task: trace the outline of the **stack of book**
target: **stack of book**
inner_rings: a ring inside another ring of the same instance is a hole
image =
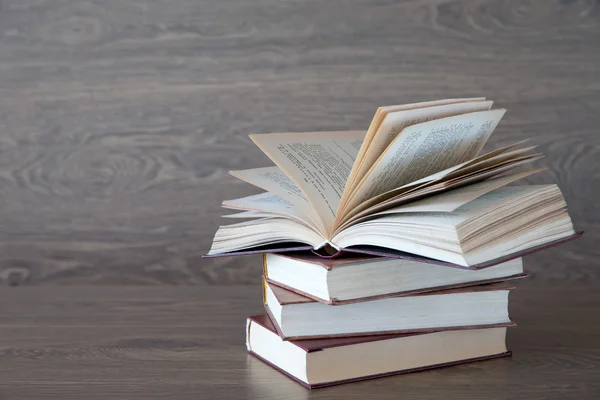
[[[556,185],[506,186],[543,169],[516,170],[542,157],[522,141],[479,155],[483,147],[506,110],[492,108],[492,102],[483,98],[451,99],[379,108],[367,131],[291,133],[250,135],[276,166],[231,172],[234,176],[266,191],[260,194],[223,202],[223,207],[240,211],[225,217],[248,220],[219,227],[207,257],[263,254],[263,286],[266,314],[249,317],[246,325],[247,351],[310,388],[509,355],[505,342],[507,328],[514,325],[508,314],[510,280],[526,276],[521,256],[576,238],[583,233],[574,231],[562,194]]]

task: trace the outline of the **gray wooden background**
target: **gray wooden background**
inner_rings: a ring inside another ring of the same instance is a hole
[[[0,0],[0,285],[78,284],[203,285],[260,282],[259,257],[224,260],[202,260],[220,220],[220,201],[257,192],[253,188],[228,176],[228,170],[269,165],[268,159],[248,140],[248,133],[319,130],[366,129],[377,106],[461,96],[487,96],[509,110],[490,141],[489,148],[532,137],[545,153],[549,172],[531,178],[529,182],[558,183],[563,190],[577,228],[588,231],[581,240],[526,258],[526,266],[536,282],[598,282],[600,206],[600,8],[596,1],[518,0],[308,1],[262,0],[258,1],[138,0],[100,1],[68,0]]]

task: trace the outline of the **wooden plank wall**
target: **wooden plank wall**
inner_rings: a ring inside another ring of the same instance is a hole
[[[593,266],[600,256],[600,146],[598,127],[600,123],[600,11],[595,1],[390,0],[326,1],[234,0],[230,1],[158,0],[85,1],[81,0],[1,0],[0,11],[0,285],[73,284],[256,284],[260,278],[260,259],[202,260],[220,220],[220,201],[256,193],[255,189],[228,176],[227,170],[270,165],[248,138],[248,133],[319,130],[366,129],[377,106],[457,96],[486,95],[509,110],[491,140],[488,149],[530,137],[547,155],[549,171],[528,180],[537,183],[558,182],[566,197],[577,228],[588,231],[582,240],[525,259],[534,280],[556,282],[598,282],[598,271]]]

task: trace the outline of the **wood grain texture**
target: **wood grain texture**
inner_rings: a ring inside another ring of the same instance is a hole
[[[598,137],[600,98],[600,9],[596,1],[436,0],[278,1],[121,0],[117,2],[80,0],[1,0],[0,5],[0,281],[0,285],[46,284],[257,284],[261,276],[258,257],[224,260],[201,260],[220,222],[220,201],[257,192],[226,174],[228,170],[270,165],[246,134],[260,132],[354,129],[366,129],[377,106],[456,96],[486,95],[509,110],[488,145],[494,147],[531,137],[545,153],[550,172],[530,178],[529,182],[557,182],[564,192],[577,228],[588,231],[582,240],[526,258],[535,280],[577,283],[600,280],[597,269],[591,268],[600,255],[600,201],[600,141]]]
[[[208,399],[397,399],[400,394],[403,398],[428,399],[491,399],[596,399],[600,389],[598,370],[600,366],[600,322],[597,317],[600,291],[584,286],[554,289],[538,288],[531,282],[521,282],[511,296],[510,313],[520,326],[509,329],[508,344],[514,353],[512,358],[496,360],[351,384],[332,388],[309,391],[247,354],[244,347],[245,316],[262,311],[260,288],[248,285],[204,288],[163,286],[152,287],[118,286],[57,287],[45,286],[12,288],[0,291],[0,304],[12,306],[0,308],[0,396],[1,400],[26,399]]]

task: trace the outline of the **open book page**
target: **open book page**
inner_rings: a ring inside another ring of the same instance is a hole
[[[252,218],[259,218],[272,217],[277,215],[275,214],[271,214],[266,212],[258,211],[242,211],[242,212],[231,214],[223,215],[223,218],[241,219]]]
[[[289,202],[271,193],[261,193],[263,194],[254,195],[232,200],[227,200],[223,202],[223,207],[231,209],[254,211],[258,211],[290,217],[291,218],[299,221],[311,227],[322,234],[318,226],[317,226],[304,214],[295,206]]]
[[[543,153],[526,154],[536,148],[536,146],[532,146],[526,148],[514,150],[479,162],[469,163],[456,170],[446,175],[443,179],[451,179],[462,176],[466,176],[477,172],[499,167],[531,158],[539,159],[544,157]]]
[[[500,188],[487,193],[451,212],[426,212],[404,213],[386,215],[376,219],[363,222],[352,226],[335,235],[332,241],[336,246],[345,247],[360,244],[367,244],[388,247],[419,254],[426,255],[428,251],[420,252],[418,243],[435,243],[436,247],[449,249],[457,239],[457,231],[459,227],[477,217],[477,225],[486,224],[478,218],[485,218],[486,214],[502,207],[508,207],[512,204],[523,209],[529,204],[532,206],[542,202],[544,198],[552,198],[557,191],[555,185],[538,185],[534,186],[509,186]],[[379,244],[375,241],[378,236],[382,240]],[[460,251],[459,248],[452,251]]]
[[[345,212],[344,217],[338,222],[343,222],[347,221],[356,215],[379,205],[385,206],[389,202],[398,200],[410,193],[436,183],[456,178],[460,176],[466,176],[474,173],[487,171],[495,168],[499,168],[512,163],[516,165],[521,165],[520,161],[526,160],[533,161],[539,158],[540,154],[530,155],[525,154],[535,148],[535,146],[509,151],[511,149],[524,142],[520,142],[499,149],[427,176],[418,180],[381,194],[363,202],[353,209]]]
[[[224,215],[223,214],[222,218],[237,219],[247,219],[268,218],[282,218],[283,214],[274,213],[263,211],[245,211],[237,213]],[[307,225],[306,223],[298,219],[292,217],[288,217],[290,218],[302,223],[302,224]],[[283,217],[287,217],[287,215]]]
[[[251,138],[275,164],[293,180],[297,187],[301,189],[319,216],[327,232],[331,231],[335,214],[351,169],[362,142],[365,133],[361,131],[348,131],[346,132],[319,132],[307,133],[250,135]]]
[[[506,175],[496,179],[491,179],[506,171],[506,166],[498,171],[481,173],[455,179],[451,181],[443,181],[432,184],[427,184],[410,192],[377,204],[357,213],[345,221],[335,230],[336,234],[351,226],[376,216],[394,213],[403,211],[404,206],[408,210],[415,206],[411,212],[431,211],[441,212],[448,211],[454,204],[465,203],[468,197],[476,198],[490,191],[531,175],[546,170],[542,168]],[[435,205],[436,198],[443,199],[446,194],[450,197],[439,205]],[[428,210],[419,210],[422,204]]]
[[[500,227],[498,223],[487,226],[481,226],[482,224],[487,225],[484,221],[478,223],[471,220],[467,221],[458,227],[461,238],[463,243],[462,248],[465,253],[487,245],[494,244],[501,244],[507,241],[510,237],[516,233],[518,238],[525,231],[531,229],[552,229],[556,222],[562,231],[565,228],[570,231],[571,229],[568,225],[570,220],[564,206],[561,202],[560,195],[548,198],[548,199],[543,203],[538,203],[538,207],[528,207],[527,209],[518,211],[503,220]],[[497,221],[493,215],[490,219]],[[485,220],[486,215],[481,218]]]
[[[242,170],[236,170],[230,171],[230,174],[246,182],[282,197],[294,204],[298,203],[303,204],[310,204],[301,191],[288,176],[284,173],[275,165],[270,167],[266,167]]]
[[[507,154],[508,151],[523,144],[529,140],[527,139],[522,141],[496,149],[488,153],[476,157],[472,159],[435,173],[403,186],[400,188],[409,187],[414,187],[424,183],[440,180],[448,176],[452,173],[456,171],[474,166],[480,166],[484,162],[492,164],[496,164],[500,156]],[[535,148],[537,146],[530,146],[530,147],[514,150],[509,158],[516,158],[516,157],[526,153]]]
[[[478,102],[467,102],[434,106],[416,109],[396,111],[387,114],[381,123],[369,146],[368,150],[361,161],[355,176],[358,181],[360,181],[390,144],[400,133],[405,128],[409,126],[421,123],[446,117],[479,111],[489,110],[494,102],[491,101],[482,101]],[[351,194],[354,188],[351,188],[344,193]],[[344,197],[341,204],[344,205]]]
[[[325,241],[323,237],[310,228],[292,220],[277,218],[263,218],[230,225],[220,226],[216,233],[211,249],[208,254],[211,255],[254,248],[255,247],[290,242],[301,242],[311,245],[315,248],[321,247]]]
[[[518,167],[534,162],[544,157],[544,155],[540,153],[525,155],[514,159],[505,161],[482,169],[477,169],[464,174],[453,173],[442,179],[432,182],[432,184],[441,184],[450,187],[456,184],[469,184],[493,177],[498,176]]]
[[[502,117],[506,110],[500,109],[488,111],[477,112],[444,118],[407,127],[390,145],[363,179],[358,188],[348,203],[347,209],[352,209],[362,202],[385,192],[409,183],[475,157],[480,151]]]
[[[371,122],[356,159],[347,182],[346,188],[342,200],[341,205],[343,205],[350,193],[350,189],[354,187],[356,183],[360,181],[359,171],[363,170],[362,165],[368,149],[370,153],[371,144],[377,133],[382,123],[388,114],[398,112],[405,110],[411,110],[448,104],[472,102],[480,102],[485,100],[484,96],[479,98],[457,98],[423,102],[400,105],[386,106],[378,108],[372,121]],[[381,150],[377,156],[379,156],[384,149]],[[369,169],[367,167],[362,175]]]
[[[261,188],[293,204],[305,215],[324,231],[324,227],[318,215],[312,205],[306,198],[302,192],[288,176],[277,166],[251,169],[230,171],[230,174],[248,183]]]
[[[450,212],[479,197],[489,192],[536,173],[545,170],[542,168],[534,170],[526,171],[515,173],[502,177],[492,179],[451,190],[419,200],[415,201],[370,215],[375,216],[389,214],[412,212]]]
[[[441,226],[448,225],[456,226],[461,223],[474,217],[485,214],[488,211],[518,200],[523,200],[550,189],[556,185],[531,185],[529,186],[505,186],[489,192],[483,195],[451,212],[437,213],[417,213],[395,214],[378,219],[378,221],[399,222],[405,223],[412,222],[420,224]]]
[[[359,210],[362,205],[352,210],[341,227],[356,219],[369,214],[375,213],[432,195],[438,193],[452,189],[472,184],[503,175],[516,168],[538,160],[541,156],[532,155],[524,159],[519,159],[507,162],[465,175],[458,176],[451,179],[444,178],[415,187],[385,201],[374,204],[365,209]],[[531,173],[537,173],[544,169],[535,170]]]

